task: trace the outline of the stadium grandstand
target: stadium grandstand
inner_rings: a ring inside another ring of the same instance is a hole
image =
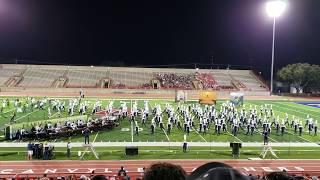
[[[78,92],[79,88],[86,88],[88,93],[114,92],[117,89],[124,93],[138,92],[148,94],[161,93],[174,95],[174,90],[187,90],[190,98],[197,98],[198,90],[214,90],[219,92],[219,97],[228,96],[230,92],[237,91],[245,92],[246,96],[265,96],[269,95],[268,90],[268,86],[255,74],[250,70],[232,70],[210,69],[182,69],[160,68],[101,67],[83,66],[30,65],[29,65],[3,64],[0,67],[1,80],[0,85],[2,92],[18,91],[23,92],[34,91],[46,91],[46,92],[63,90],[66,92]]]

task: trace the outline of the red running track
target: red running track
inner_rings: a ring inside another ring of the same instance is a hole
[[[69,160],[61,161],[63,160],[40,161],[0,161],[0,177],[4,177],[10,175],[21,174],[38,175],[46,173],[47,174],[87,174],[94,170],[96,174],[116,174],[120,167],[120,166],[124,166],[128,173],[140,173],[143,167],[147,167],[151,164],[158,162],[167,162],[182,166],[187,172],[191,172],[196,168],[205,163],[215,161],[222,162],[230,165],[245,174],[264,174],[268,172],[285,170],[300,174],[320,174],[320,160],[99,160],[91,161]]]

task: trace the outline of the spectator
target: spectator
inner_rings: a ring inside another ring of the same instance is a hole
[[[97,175],[93,177],[92,180],[106,180],[107,178],[103,175]]]
[[[42,178],[39,180],[49,180],[51,179],[47,177],[47,174],[44,174]]]
[[[71,144],[70,140],[67,144],[67,156],[69,160],[71,156],[71,150],[72,147]]]
[[[93,170],[92,169],[91,176],[90,174],[89,179],[92,179],[95,175],[95,171]]]
[[[85,140],[85,144],[89,144],[89,139],[90,131],[88,127],[84,130],[82,131],[84,132],[82,132],[84,136]]]
[[[207,73],[196,73],[195,77],[196,79],[197,80],[201,82],[203,86],[203,89],[214,88],[218,87],[217,86],[217,84],[215,80],[211,74]]]
[[[122,165],[120,169],[118,172],[118,176],[122,176],[123,177],[127,175],[126,171]]]
[[[162,86],[166,88],[170,88],[187,89],[192,89],[193,86],[192,85],[193,75],[191,74],[176,74],[172,73],[170,74],[162,73],[158,73],[157,75],[156,73],[156,78],[160,81]]]
[[[28,155],[28,160],[32,160],[33,152],[33,145],[30,141],[27,146],[27,155],[28,153],[27,157]]]
[[[186,178],[186,173],[182,168],[181,166],[175,165],[168,163],[164,163],[164,162],[162,163],[157,163],[150,166],[152,167],[147,168],[147,170],[144,175],[143,179],[146,180],[185,180]]]
[[[209,180],[213,179],[222,180],[249,180],[250,178],[241,174],[241,173],[234,169],[230,166],[226,164],[218,162],[212,162],[203,165],[199,167],[194,171],[193,171],[187,179],[190,180]]]
[[[295,178],[287,173],[283,171],[281,172],[273,172],[269,173],[266,177],[266,179],[271,180],[289,180],[298,179],[296,178]]]
[[[80,180],[87,180],[88,179],[85,175],[81,175],[80,178]]]

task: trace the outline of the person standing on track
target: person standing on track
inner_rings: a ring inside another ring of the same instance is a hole
[[[27,154],[28,160],[32,160],[33,152],[33,144],[30,142],[32,141],[30,141],[27,146]]]
[[[89,139],[90,131],[88,127],[86,129],[81,132],[83,133],[85,140],[85,144],[88,144],[89,144]],[[87,142],[88,142],[88,143],[87,143]]]
[[[67,156],[69,160],[71,156],[71,150],[72,147],[71,144],[70,140],[67,144]]]

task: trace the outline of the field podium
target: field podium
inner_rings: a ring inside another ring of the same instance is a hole
[[[84,156],[87,151],[89,150],[93,153],[97,160],[98,159],[99,159],[98,153],[96,152],[92,144],[91,143],[89,144],[83,144],[84,151],[80,158],[81,159],[83,159]]]
[[[199,95],[199,103],[202,104],[216,104],[217,99],[217,95],[216,92],[212,91],[201,91]]]

